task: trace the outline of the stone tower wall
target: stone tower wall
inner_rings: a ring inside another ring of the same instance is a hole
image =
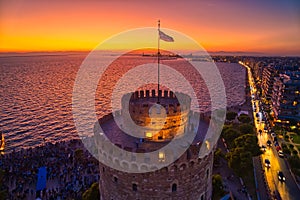
[[[201,200],[211,199],[212,187],[211,176],[213,160],[213,152],[201,159],[197,158],[194,154],[191,158],[187,158],[187,151],[182,157],[172,164],[168,166],[153,172],[141,173],[128,173],[116,170],[106,166],[107,165],[100,164],[100,191],[102,199],[106,200],[107,199],[122,200],[126,199],[130,200],[141,199],[139,200],[158,199]],[[172,191],[172,186],[173,188],[175,183],[176,185],[176,191]],[[136,191],[133,190],[134,184],[136,185]]]

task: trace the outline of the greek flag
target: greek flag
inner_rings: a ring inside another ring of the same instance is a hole
[[[159,38],[164,41],[169,42],[174,42],[174,39],[170,36],[159,30]]]

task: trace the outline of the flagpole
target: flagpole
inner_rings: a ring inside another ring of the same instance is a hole
[[[160,101],[159,92],[160,76],[160,34],[159,36],[160,28],[160,20],[158,20],[158,50],[157,55],[158,59],[157,57],[158,71],[158,89],[157,87],[158,91],[158,102],[157,102],[159,105]]]

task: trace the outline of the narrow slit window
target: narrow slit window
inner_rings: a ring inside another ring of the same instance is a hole
[[[175,184],[172,184],[172,192],[176,192],[177,190],[177,184],[173,183]]]

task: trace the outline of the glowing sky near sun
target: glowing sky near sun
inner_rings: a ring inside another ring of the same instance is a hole
[[[106,39],[120,32],[135,28],[148,27],[155,27],[159,18],[162,23],[162,27],[176,30],[193,38],[208,51],[235,51],[260,52],[268,54],[289,55],[300,55],[300,1],[291,1],[272,0],[261,1],[257,0],[249,1],[230,0],[226,1],[221,0],[201,1],[196,0],[190,1],[175,1],[171,0],[161,1],[147,1],[133,0],[129,1],[115,0],[107,1],[103,0],[79,1],[55,1],[14,0],[8,1],[0,0],[0,51],[4,52],[21,51],[57,51],[80,50],[90,50]]]

